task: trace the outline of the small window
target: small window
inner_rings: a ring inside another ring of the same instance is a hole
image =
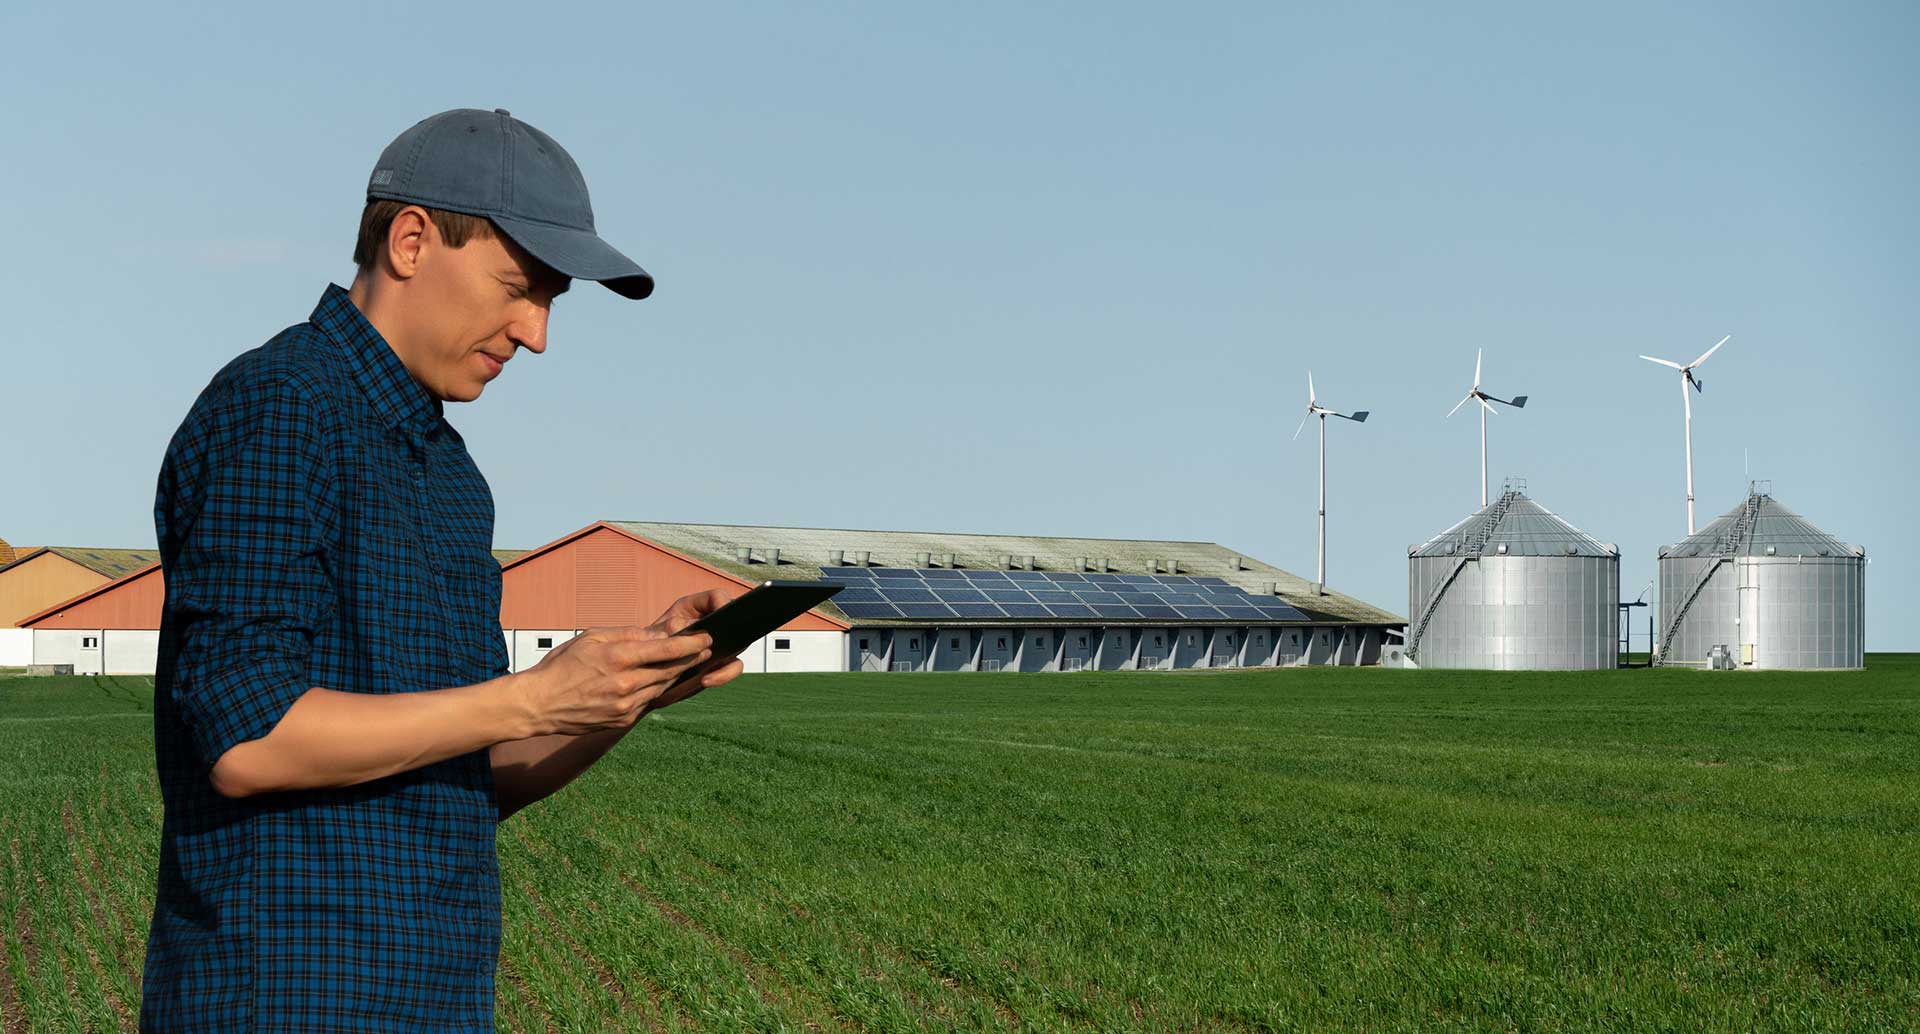
[[[1254,638],[1254,646],[1259,647],[1264,646],[1264,634],[1257,634]]]
[[[548,650],[553,648],[554,642],[553,637],[536,637],[536,649]]]
[[[1299,644],[1299,633],[1290,633],[1291,644],[1297,647]]]
[[[956,650],[960,649],[960,640],[956,637],[950,637],[950,648]]]
[[[917,638],[910,638],[909,643],[909,649],[915,651],[919,650],[919,642]]]
[[[1036,647],[1040,649],[1046,649],[1046,641],[1045,637],[1040,637],[1036,639]]]
[[[1078,639],[1078,649],[1086,649],[1088,645],[1088,641],[1086,636],[1080,636]]]
[[[89,636],[82,638],[81,645],[82,649],[92,649],[98,647],[98,638]]]
[[[869,650],[869,639],[863,637],[858,640],[858,645],[860,650],[865,651]]]
[[[1007,650],[1007,639],[1004,637],[996,637],[996,650]]]
[[[791,640],[786,638],[776,638],[773,642],[773,648],[776,652],[787,651],[791,650]]]
[[[1162,637],[1159,635],[1155,635],[1153,639],[1153,643],[1156,648],[1162,647]]]
[[[1187,639],[1187,645],[1190,647],[1196,645],[1196,637],[1192,634],[1188,634]]]
[[[1233,636],[1227,635],[1225,638],[1225,645],[1230,647],[1234,645],[1234,641]]]

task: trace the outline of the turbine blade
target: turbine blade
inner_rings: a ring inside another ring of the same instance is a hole
[[[1306,423],[1314,415],[1310,409],[1306,416],[1305,415],[1296,430],[1293,439],[1297,440]]]
[[[1474,393],[1469,393],[1448,412],[1447,417],[1451,417],[1469,400],[1475,398]]]
[[[1731,335],[1727,335],[1706,352],[1688,366],[1697,366],[1703,363],[1720,347],[1730,340]]]
[[[1481,383],[1482,355],[1483,350],[1477,348],[1476,353],[1476,365],[1473,385],[1474,389],[1478,389]]]
[[[1484,398],[1478,398],[1479,404],[1490,414],[1498,416],[1498,411]]]
[[[1683,370],[1686,368],[1675,362],[1642,354],[1640,358],[1678,370]]]
[[[1308,371],[1309,393],[1309,399],[1310,407],[1315,404],[1316,400],[1315,390],[1311,370]]]

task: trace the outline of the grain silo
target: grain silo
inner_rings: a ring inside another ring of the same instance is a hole
[[[1743,503],[1659,554],[1661,664],[1707,665],[1712,647],[1725,646],[1735,666],[1751,668],[1860,668],[1864,662],[1864,549],[1839,541],[1771,498],[1770,484],[1757,483]]]
[[[1508,481],[1498,499],[1410,552],[1410,618],[1407,653],[1422,668],[1519,669],[1602,669],[1618,665],[1619,559],[1617,548],[1588,536],[1526,496],[1524,482]]]

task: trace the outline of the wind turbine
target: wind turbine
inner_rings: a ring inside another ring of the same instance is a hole
[[[1482,350],[1476,349],[1476,365],[1473,386],[1464,398],[1447,414],[1449,418],[1469,401],[1477,401],[1481,408],[1480,417],[1481,501],[1483,508],[1488,504],[1486,415],[1497,413],[1492,404],[1496,402],[1516,408],[1524,408],[1528,396],[1521,395],[1509,400],[1489,395],[1480,389]]]
[[[1325,421],[1328,415],[1363,423],[1369,415],[1369,411],[1357,411],[1351,415],[1332,410],[1318,404],[1310,369],[1308,373],[1309,391],[1309,403],[1306,414],[1298,427],[1294,436],[1295,441],[1309,419],[1319,417],[1319,479],[1318,540],[1316,592],[1324,595],[1325,587],[1326,523],[1326,484]]]
[[[1681,384],[1685,414],[1687,511],[1688,535],[1696,532],[1695,522],[1691,428],[1691,398],[1687,388],[1691,386],[1694,391],[1703,391],[1703,382],[1694,376],[1693,370],[1702,364],[1732,336],[1727,335],[1695,360],[1683,366],[1679,363],[1642,354],[1640,358],[1680,371],[1682,375]]]

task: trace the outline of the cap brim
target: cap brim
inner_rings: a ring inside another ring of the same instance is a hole
[[[500,230],[535,258],[557,271],[575,279],[597,281],[628,299],[643,299],[652,293],[654,279],[641,267],[593,233],[507,217],[494,216],[490,219]]]

